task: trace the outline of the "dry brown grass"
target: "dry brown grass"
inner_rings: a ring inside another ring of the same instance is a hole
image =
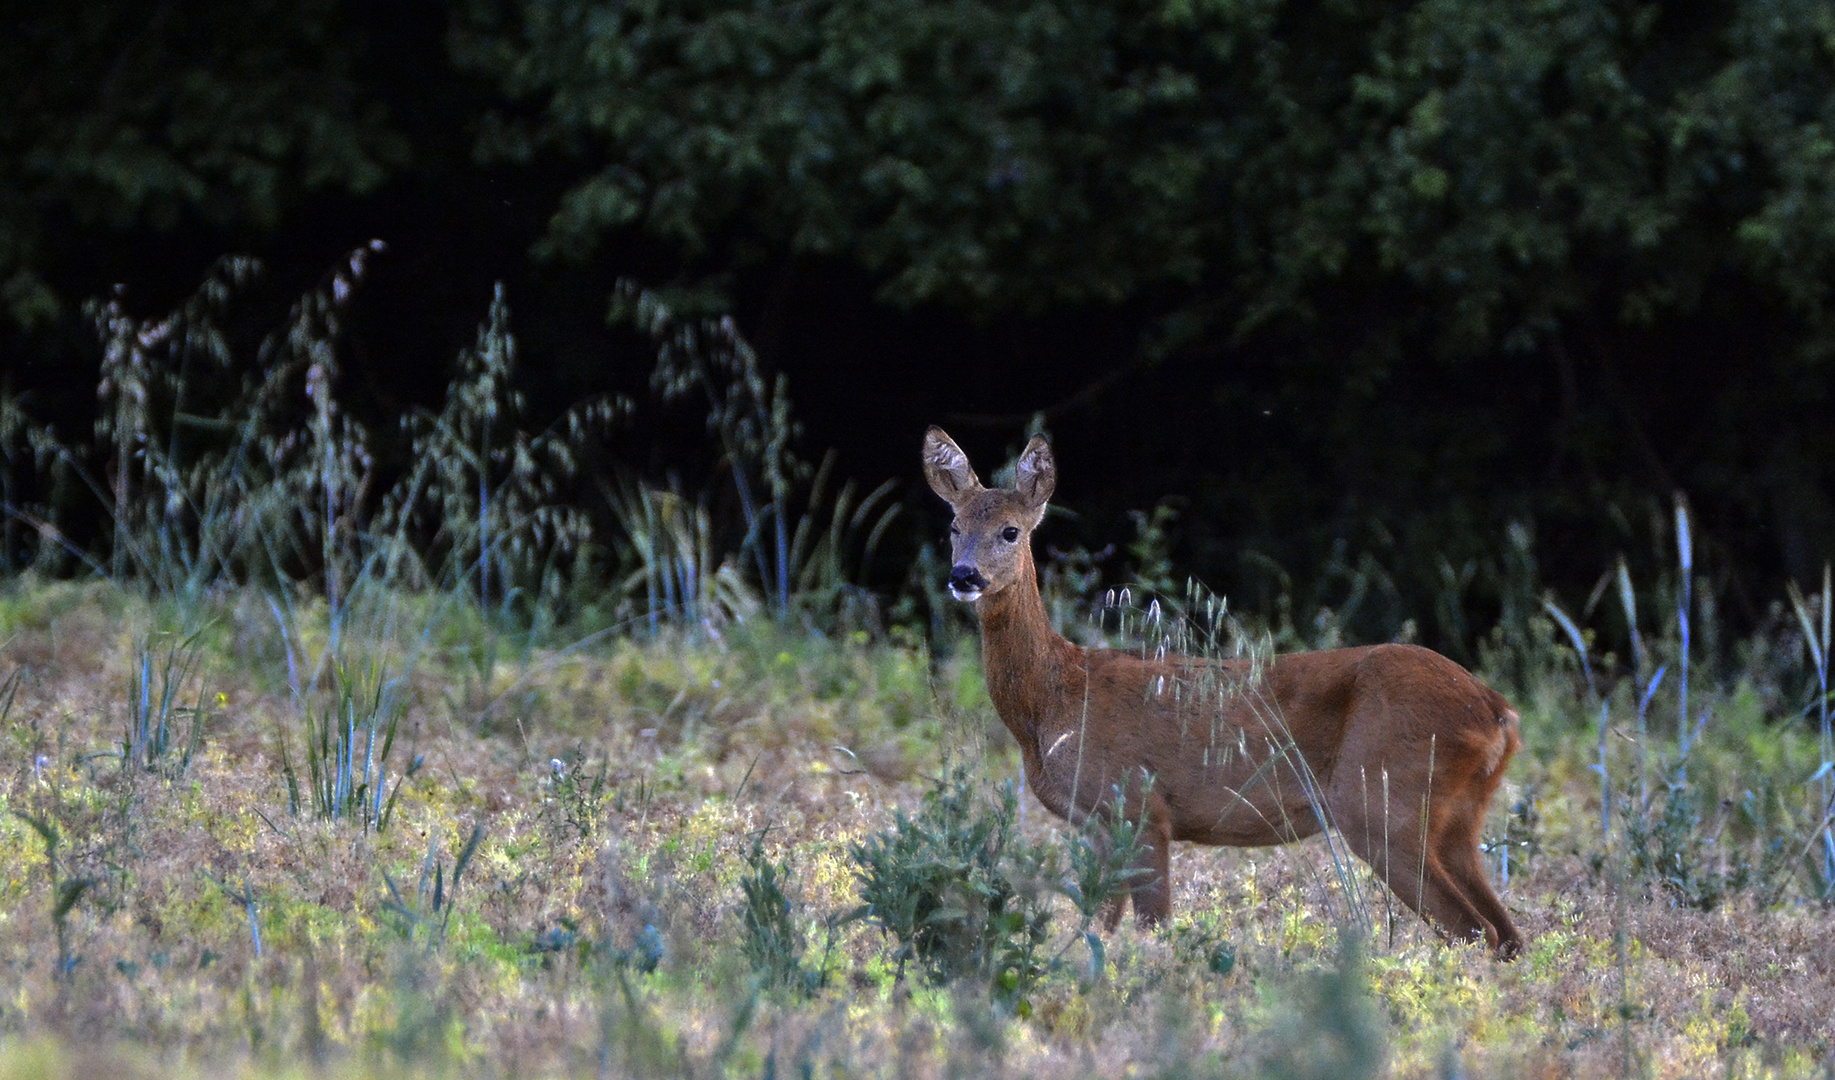
[[[1322,844],[1250,851],[1179,848],[1173,857],[1177,919],[1156,936],[1126,926],[1110,940],[1107,978],[1084,986],[1075,973],[1084,955],[1066,904],[1051,946],[1069,962],[1032,993],[1029,1018],[995,1017],[976,990],[893,983],[888,944],[863,921],[835,932],[826,986],[809,999],[750,991],[736,907],[753,836],[789,865],[813,964],[827,943],[822,918],[858,904],[846,847],[915,804],[946,758],[974,761],[989,784],[1014,775],[1015,762],[978,693],[974,665],[893,648],[733,633],[724,642],[611,640],[569,652],[542,649],[483,672],[459,653],[372,641],[365,648],[396,655],[414,688],[395,765],[424,756],[385,832],[288,816],[278,741],[299,719],[259,605],[217,602],[203,677],[216,708],[201,754],[182,778],[124,770],[114,758],[135,649],[160,614],[99,587],[38,586],[0,602],[0,676],[28,670],[0,739],[0,1076],[281,1075],[323,1067],[338,1075],[783,1075],[931,1077],[1300,1075],[1296,1050],[1334,1036],[1318,973],[1335,970],[1346,907]],[[1610,857],[1596,869],[1597,780],[1557,731],[1532,738],[1501,804],[1533,777],[1542,793],[1544,852],[1513,876],[1506,900],[1532,944],[1521,962],[1500,966],[1476,948],[1446,948],[1366,879],[1360,885],[1374,922],[1365,969],[1391,1074],[1442,1075],[1451,1058],[1471,1076],[1822,1076],[1835,1040],[1835,915],[1797,898],[1762,909],[1744,892],[1710,913],[1688,909],[1641,885],[1615,891]],[[385,873],[411,895],[430,856],[446,873],[474,823],[486,829],[443,940],[404,933],[386,909]],[[74,969],[60,978],[44,845],[20,813],[57,823],[65,872],[94,882],[69,915]],[[640,953],[648,926],[663,945],[654,973],[608,961],[613,950]],[[606,782],[570,804],[550,762]],[[1025,837],[1051,842],[1058,826],[1034,803],[1021,814]],[[1206,961],[1220,942],[1235,947],[1235,969],[1218,976]],[[255,952],[241,890],[256,898],[263,952]]]

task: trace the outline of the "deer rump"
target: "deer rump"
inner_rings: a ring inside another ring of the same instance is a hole
[[[1517,715],[1504,698],[1457,664],[1425,648],[1396,644],[1283,655],[1263,661],[1141,656],[1113,650],[1079,648],[1052,630],[1038,591],[1029,538],[1055,485],[1055,466],[1046,442],[1036,437],[1021,455],[1013,488],[984,489],[955,443],[935,427],[925,439],[925,464],[932,487],[953,506],[951,590],[975,605],[983,630],[983,658],[990,698],[1019,745],[1029,786],[1050,811],[1079,825],[1120,799],[1122,813],[1141,827],[1132,897],[1138,921],[1150,926],[1171,915],[1168,846],[1173,839],[1211,845],[1258,846],[1296,841],[1329,826],[1410,907],[1451,940],[1483,939],[1504,959],[1521,952],[1522,939],[1484,872],[1478,844],[1484,816],[1519,741]],[[1105,912],[1110,928],[1120,919],[1124,897]]]

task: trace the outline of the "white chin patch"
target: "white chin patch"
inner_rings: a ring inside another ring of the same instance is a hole
[[[948,588],[953,597],[959,601],[966,602],[973,602],[979,599],[982,594],[981,590],[977,589],[969,589],[967,590],[959,589],[952,585]]]

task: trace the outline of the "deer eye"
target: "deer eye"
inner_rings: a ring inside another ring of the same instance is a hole
[[[1020,530],[1014,526],[1008,526],[1000,532],[1003,540],[1010,543],[1018,541]]]
[[[960,530],[959,526],[952,522],[949,528],[949,533],[952,535],[960,535]]]

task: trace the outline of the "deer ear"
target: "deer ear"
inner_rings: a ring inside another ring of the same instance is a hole
[[[983,489],[964,452],[941,429],[932,425],[927,431],[923,446],[923,461],[926,478],[933,491],[952,505]]]
[[[1015,490],[1033,509],[1042,509],[1055,490],[1056,471],[1054,459],[1049,445],[1043,436],[1034,436],[1021,454],[1016,465]]]

